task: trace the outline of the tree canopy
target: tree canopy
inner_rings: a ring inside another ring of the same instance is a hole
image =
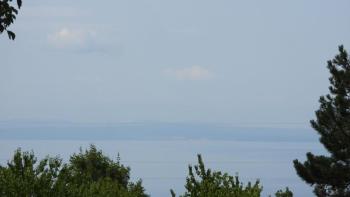
[[[185,188],[186,192],[178,197],[260,197],[263,188],[260,183],[257,179],[253,185],[250,181],[245,185],[240,181],[238,176],[232,176],[226,173],[223,173],[219,171],[213,171],[210,169],[206,169],[203,161],[201,155],[198,155],[198,164],[193,167],[190,164],[188,174],[186,181]],[[276,197],[292,197],[293,193],[287,188],[286,191],[280,190],[276,193]],[[176,197],[175,191],[170,190],[172,197]]]
[[[93,145],[88,149],[82,150],[77,154],[73,154],[70,158],[68,163],[64,163],[61,158],[48,156],[39,161],[35,156],[33,152],[22,152],[20,148],[16,150],[12,159],[8,162],[6,166],[0,166],[0,196],[9,197],[15,197],[19,196],[28,197],[32,196],[41,197],[103,197],[148,197],[142,184],[141,180],[134,182],[130,182],[130,168],[121,164],[119,156],[116,161],[111,160]],[[204,163],[200,155],[198,155],[198,164],[193,167],[189,165],[189,174],[186,180],[186,192],[179,197],[261,197],[262,187],[258,180],[253,184],[249,182],[245,185],[240,181],[238,176],[231,176],[225,173],[205,168]],[[293,197],[293,193],[286,187],[286,191],[280,190],[275,193],[276,197]],[[176,197],[175,192],[171,189],[171,196]]]
[[[307,153],[307,159],[304,163],[294,160],[294,166],[299,176],[307,183],[314,186],[314,192],[318,197],[332,196],[341,197],[350,196],[350,63],[348,54],[343,46],[339,46],[339,54],[333,59],[328,61],[328,68],[331,75],[329,79],[331,85],[329,88],[330,93],[325,96],[320,96],[320,107],[316,112],[316,120],[311,121],[312,127],[317,131],[320,136],[320,141],[330,154],[326,156]]]
[[[8,29],[14,22],[18,13],[18,9],[20,9],[22,5],[22,0],[16,0],[16,5],[13,5],[12,0],[0,0],[0,34],[4,33],[2,32],[7,32],[9,39],[14,40],[16,36],[14,32],[13,32]]]
[[[10,197],[25,196],[31,196],[44,197],[48,196],[55,197],[97,197],[101,196],[106,197],[147,197],[141,181],[134,183],[129,180],[130,168],[124,166],[120,164],[119,160],[115,162],[109,158],[103,155],[102,151],[97,150],[95,146],[91,145],[89,149],[71,156],[69,163],[64,164],[60,158],[56,158],[47,157],[38,162],[33,152],[22,152],[19,148],[15,153],[11,161],[5,166],[0,166],[0,196]]]

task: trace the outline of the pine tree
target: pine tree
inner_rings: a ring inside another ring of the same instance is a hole
[[[339,46],[339,54],[332,60],[328,60],[328,68],[331,75],[329,79],[331,85],[329,88],[330,93],[325,96],[320,96],[320,107],[316,112],[316,120],[311,120],[311,126],[317,131],[320,136],[320,141],[329,153],[327,156],[317,156],[307,152],[307,161],[301,164],[298,160],[294,160],[294,166],[299,176],[307,183],[314,187],[314,193],[319,197],[349,197],[350,195],[350,64],[349,57],[343,46]]]

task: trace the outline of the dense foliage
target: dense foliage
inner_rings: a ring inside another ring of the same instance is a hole
[[[22,4],[22,0],[16,0],[16,6],[11,5],[11,2],[14,0],[0,0],[0,34],[1,34],[5,31],[7,32],[9,39],[15,40],[15,33],[7,29],[11,26],[16,18],[17,13],[18,15],[18,9],[20,9]]]
[[[316,112],[316,120],[312,120],[311,123],[312,127],[317,131],[320,136],[320,141],[331,155],[328,156],[317,156],[307,152],[307,161],[301,163],[297,160],[294,161],[295,168],[299,176],[310,185],[314,186],[314,193],[320,197],[330,196],[339,197],[346,197],[350,196],[350,64],[349,57],[343,46],[339,46],[339,54],[332,60],[328,61],[328,68],[331,74],[330,80],[331,86],[329,87],[330,93],[325,96],[320,96],[320,108]]]
[[[238,176],[234,177],[222,172],[218,171],[213,171],[209,169],[206,169],[203,161],[200,154],[198,157],[198,164],[193,167],[189,165],[189,173],[186,179],[185,189],[186,189],[185,193],[179,197],[261,197],[262,187],[258,180],[253,184],[249,182],[246,186],[240,181]],[[281,190],[276,193],[276,197],[292,197],[293,193],[287,189],[285,192]],[[172,197],[176,197],[175,191],[170,190]]]
[[[33,153],[26,152],[22,153],[21,150],[17,150],[14,155],[12,160],[8,163],[7,167],[0,167],[0,196],[16,197],[17,196],[54,196],[55,190],[57,190],[57,185],[56,183],[59,175],[61,164],[61,160],[56,158],[46,158],[37,163],[37,159],[35,158]]]
[[[48,196],[53,197],[148,197],[142,185],[141,181],[134,183],[129,180],[130,174],[130,168],[123,166],[118,156],[116,163],[91,144],[90,149],[72,155],[68,163],[63,163],[61,159],[57,157],[53,158],[47,157],[38,162],[33,152],[22,152],[20,149],[16,150],[12,160],[7,163],[7,166],[0,166],[0,196],[9,197],[15,197],[19,196],[28,197],[44,197]],[[182,197],[260,197],[262,188],[257,180],[254,185],[249,182],[245,187],[237,176],[234,177],[227,174],[206,169],[200,155],[198,155],[198,164],[193,167],[189,165],[189,173],[185,187],[187,190]],[[286,191],[279,190],[276,194],[276,197],[292,197],[293,193],[287,187]],[[175,197],[175,193],[171,190],[172,196]]]
[[[287,187],[285,191],[282,190],[278,190],[275,194],[276,197],[293,197],[293,195],[292,191],[290,191],[288,187]]]
[[[130,169],[120,164],[119,161],[115,162],[102,154],[102,152],[97,150],[95,146],[91,146],[87,151],[72,155],[68,164],[63,164],[61,159],[48,157],[38,162],[32,152],[21,152],[21,150],[16,151],[12,160],[8,163],[6,167],[0,167],[0,196],[11,197],[23,196],[52,197],[96,197],[100,196],[109,197],[147,197],[144,189],[140,181],[134,183],[130,182],[129,177]]]

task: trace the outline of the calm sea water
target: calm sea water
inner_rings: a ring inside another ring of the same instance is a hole
[[[12,155],[14,150],[20,146],[23,150],[33,150],[39,159],[47,155],[53,156],[57,155],[67,161],[71,154],[79,151],[79,147],[86,148],[90,144],[94,144],[106,154],[112,158],[116,158],[118,153],[120,153],[122,163],[131,167],[131,175],[133,180],[142,179],[147,192],[154,197],[170,196],[169,190],[174,189],[178,194],[184,191],[185,178],[187,174],[188,164],[196,164],[196,155],[201,153],[207,167],[227,172],[234,176],[237,172],[243,181],[254,181],[259,178],[264,188],[262,196],[267,196],[282,188],[287,186],[292,189],[296,196],[312,196],[311,188],[304,183],[296,174],[291,161],[295,159],[305,160],[305,153],[310,151],[317,154],[324,154],[324,150],[317,140],[317,136],[309,129],[295,129],[265,128],[257,129],[224,127],[183,125],[174,127],[159,126],[142,126],[129,128],[107,127],[87,127],[27,126],[15,126],[1,125],[0,130],[0,160],[3,165]]]

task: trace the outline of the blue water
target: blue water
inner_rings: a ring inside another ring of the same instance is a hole
[[[94,144],[112,158],[116,158],[120,152],[122,163],[131,167],[131,175],[133,180],[142,179],[147,192],[154,197],[170,196],[169,189],[173,189],[178,193],[183,193],[188,164],[196,164],[196,154],[201,153],[207,167],[227,172],[234,176],[237,172],[244,182],[260,179],[264,188],[262,196],[267,196],[282,188],[287,186],[292,189],[296,196],[312,196],[311,188],[304,183],[295,173],[292,162],[296,158],[305,160],[305,153],[310,151],[317,154],[325,154],[324,150],[317,140],[317,136],[311,129],[281,128],[258,128],[236,127],[225,125],[165,124],[128,124],[103,126],[99,125],[71,125],[15,124],[0,124],[0,160],[3,165],[10,158],[16,148],[20,147],[24,150],[33,150],[40,159],[47,155],[54,156],[58,155],[66,161],[72,153],[78,152],[80,147],[88,147],[90,143]]]

